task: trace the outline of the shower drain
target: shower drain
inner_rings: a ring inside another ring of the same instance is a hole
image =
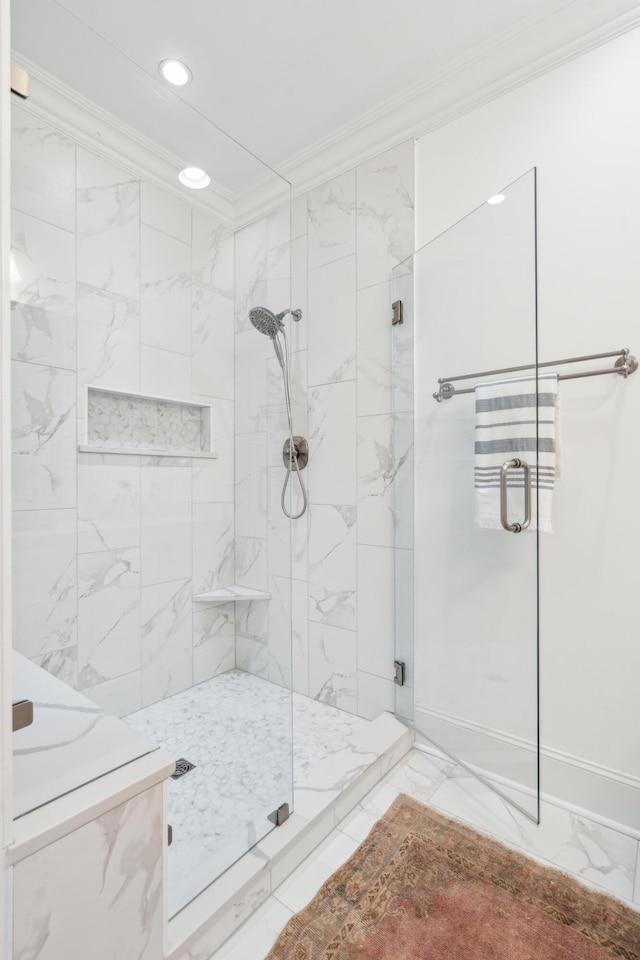
[[[176,767],[175,771],[171,776],[172,779],[178,779],[188,773],[195,768],[195,764],[192,763],[184,758],[181,758],[176,761]]]

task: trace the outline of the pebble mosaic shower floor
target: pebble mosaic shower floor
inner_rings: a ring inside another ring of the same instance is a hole
[[[168,796],[169,820],[173,828],[173,842],[169,850],[169,916],[173,916],[272,828],[267,816],[286,801],[291,805],[293,785],[300,782],[319,761],[341,749],[351,735],[369,722],[299,694],[293,694],[293,709],[289,690],[245,672],[230,671],[130,715],[124,720],[141,734],[166,748],[176,759],[185,758],[196,767],[178,780],[169,780]],[[293,756],[290,748],[293,728]]]

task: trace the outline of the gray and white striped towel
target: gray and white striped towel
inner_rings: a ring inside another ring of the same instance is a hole
[[[536,376],[480,383],[476,386],[475,469],[476,527],[501,530],[500,509],[500,468],[507,459],[520,458],[529,463],[532,471],[532,521],[529,530],[536,530],[536,515],[542,532],[552,532],[551,517],[552,497],[555,481],[559,476],[558,442],[559,438],[559,399],[557,374],[546,374],[538,376],[538,437],[536,441]],[[512,523],[524,518],[524,470],[513,470],[508,474],[509,516]],[[538,502],[536,507],[536,473],[539,473]]]

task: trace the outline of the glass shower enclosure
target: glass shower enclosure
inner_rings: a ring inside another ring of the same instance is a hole
[[[413,382],[413,408],[402,398],[396,416],[414,427],[414,488],[397,500],[398,532],[396,575],[397,658],[405,664],[406,687],[397,687],[396,707],[399,715],[413,720],[417,733],[483,780],[536,822],[539,817],[538,581],[537,467],[539,443],[536,272],[536,177],[533,169],[426,245],[395,270],[395,297],[403,301],[408,330],[394,341],[394,360],[399,382]],[[488,449],[482,411],[485,400],[474,395],[476,384],[498,381],[496,405],[507,412],[492,419],[501,437],[511,436],[509,406],[499,395],[510,391],[512,378],[523,378],[531,402],[525,423],[520,416],[515,439],[489,442],[505,466],[479,467],[478,452]],[[492,530],[476,526],[476,501],[486,497],[503,522]],[[531,485],[531,522],[526,526],[528,481]]]
[[[22,0],[12,8],[13,57],[31,76],[31,95],[23,102],[13,101],[12,292],[14,641],[20,697],[34,700],[34,723],[15,735],[16,815],[21,815],[161,745],[175,755],[182,777],[169,781],[169,909],[172,916],[269,832],[293,805],[291,655],[291,535],[279,501],[285,476],[281,449],[289,433],[281,371],[271,343],[249,323],[249,309],[260,305],[278,313],[290,307],[290,185],[214,124],[196,75],[191,85],[177,91],[160,78],[157,62],[137,62],[127,50],[127,38],[97,24],[101,8],[84,6],[81,19],[55,0]],[[179,171],[197,165],[210,177],[210,186],[193,191],[179,184]],[[39,751],[57,776],[40,776]],[[288,513],[299,506],[288,486]]]

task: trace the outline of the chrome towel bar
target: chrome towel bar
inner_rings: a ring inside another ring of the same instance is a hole
[[[438,378],[439,390],[432,395],[439,403],[456,395],[473,393],[475,388],[458,389],[453,385],[453,381],[478,379],[539,368],[560,366],[573,363],[616,357],[618,358],[613,367],[601,369],[583,371],[576,373],[560,374],[558,380],[565,380],[612,374],[617,374],[626,378],[638,369],[638,361],[627,349],[622,350],[550,361],[510,367],[469,374]]]

